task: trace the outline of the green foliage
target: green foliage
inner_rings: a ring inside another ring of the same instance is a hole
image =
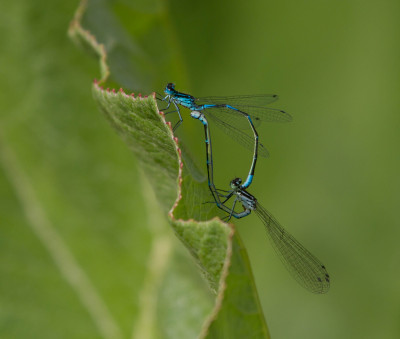
[[[399,1],[366,2],[354,1],[244,2],[240,0],[221,1],[95,0],[80,8],[71,24],[78,1],[22,0],[0,2],[0,107],[0,338],[188,338],[230,335],[249,337],[248,328],[259,328],[256,338],[266,331],[260,320],[260,312],[240,239],[226,226],[211,218],[219,213],[211,205],[198,203],[210,200],[203,178],[204,145],[197,141],[202,139],[202,125],[187,117],[178,132],[184,166],[180,168],[178,147],[164,123],[159,123],[158,137],[164,138],[167,157],[158,160],[171,167],[152,182],[154,158],[142,159],[134,131],[125,137],[135,156],[100,113],[92,94],[109,102],[105,108],[134,105],[134,99],[125,100],[119,91],[149,94],[145,118],[131,114],[139,121],[152,119],[156,125],[161,121],[150,94],[172,80],[181,89],[197,95],[218,95],[276,93],[281,97],[276,106],[293,114],[294,122],[286,126],[263,124],[258,130],[262,142],[270,152],[270,160],[259,160],[252,192],[279,219],[282,224],[325,263],[332,276],[332,287],[327,295],[315,296],[302,289],[285,271],[267,241],[263,229],[254,215],[236,222],[252,263],[260,298],[274,338],[398,338],[399,273],[398,220],[400,160],[397,149],[400,142],[399,125]],[[227,179],[247,174],[249,155],[213,130],[217,186],[227,185]],[[117,89],[115,94],[91,85],[95,76],[100,86]],[[69,34],[85,53],[74,47],[65,32],[70,23]],[[165,217],[179,195],[180,199],[168,221]]]
[[[172,196],[178,195],[177,205],[170,212],[171,223],[177,235],[195,259],[210,287],[217,295],[217,304],[202,329],[202,337],[213,338],[226,337],[230,338],[248,336],[265,338],[268,334],[259,303],[246,253],[239,238],[231,228],[216,219],[202,222],[193,220],[196,214],[203,217],[216,208],[213,206],[196,212],[196,207],[202,206],[208,189],[205,184],[197,184],[187,172],[186,166],[182,165],[178,175],[179,146],[173,136],[170,128],[158,111],[153,97],[137,98],[126,94],[121,90],[117,92],[105,90],[94,83],[93,92],[101,110],[115,129],[132,149],[147,175],[157,197],[165,211],[173,205]],[[182,187],[184,194],[180,193]],[[173,322],[169,326],[174,327]]]
[[[20,276],[29,284],[36,283],[39,288],[35,292],[26,291],[9,266],[9,279],[2,289],[13,291],[3,301],[9,311],[7,325],[1,328],[2,335],[16,337],[46,337],[45,332],[52,336],[121,338],[125,337],[156,338],[196,337],[213,338],[243,336],[266,338],[268,334],[246,254],[233,227],[211,218],[219,213],[213,204],[202,204],[210,198],[206,184],[188,156],[182,161],[180,145],[158,109],[154,97],[134,97],[121,91],[104,90],[101,86],[150,89],[154,80],[154,65],[161,63],[138,52],[140,43],[133,44],[132,39],[146,40],[137,33],[138,28],[126,22],[126,11],[121,3],[112,9],[107,2],[82,2],[70,24],[69,35],[82,49],[99,60],[100,80],[92,85],[92,94],[103,115],[135,154],[128,172],[119,170],[118,165],[105,170],[112,162],[129,164],[131,157],[112,135],[98,115],[88,114],[95,111],[91,105],[90,92],[81,93],[73,88],[78,81],[89,85],[93,68],[81,56],[74,56],[77,70],[63,70],[63,86],[58,85],[59,79],[50,72],[47,78],[40,73],[33,94],[37,99],[36,116],[25,117],[22,126],[13,115],[4,116],[0,130],[1,162],[5,175],[3,194],[14,196],[9,201],[13,209],[2,206],[4,219],[17,226],[15,216],[19,215],[18,232],[27,243],[25,252],[20,248],[23,243],[13,228],[4,229],[7,238],[20,244],[13,247],[3,246],[4,254],[13,254],[39,274],[36,280],[20,266]],[[178,238],[189,251],[208,285],[208,290],[177,241],[172,238],[163,221],[167,215]],[[72,56],[64,45],[53,60],[44,50],[36,57],[47,61],[46,67]],[[66,18],[60,14],[50,22],[50,41],[56,42],[63,31],[57,24]],[[76,160],[72,166],[59,163],[58,155],[66,153]],[[100,180],[106,170],[106,180],[112,180],[112,187],[106,192]],[[40,38],[26,47],[25,55],[30,55],[40,43]],[[17,17],[22,15],[24,9],[10,5]],[[56,133],[49,133],[55,126],[46,126],[46,120],[59,127]],[[52,312],[58,304],[64,305],[63,312]],[[31,137],[41,129],[43,140]],[[12,326],[13,321],[23,321],[27,326]],[[27,63],[27,70],[35,70],[35,64]],[[27,303],[38,306],[38,310],[29,309]],[[46,17],[40,13],[36,25]],[[78,95],[79,107],[72,105]],[[153,27],[150,19],[144,30]],[[4,268],[9,257],[3,255]],[[114,143],[104,142],[110,136]],[[46,320],[51,320],[51,325],[46,326]],[[136,161],[140,170],[134,169]],[[195,180],[191,173],[198,173]]]

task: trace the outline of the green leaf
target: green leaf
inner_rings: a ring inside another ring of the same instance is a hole
[[[93,87],[94,97],[102,111],[115,129],[130,147],[145,170],[159,201],[165,210],[173,206],[169,214],[171,224],[177,236],[187,248],[196,261],[211,290],[217,294],[215,308],[203,327],[202,337],[212,338],[249,336],[263,338],[269,335],[263,319],[246,252],[232,225],[228,225],[217,219],[206,221],[194,221],[193,217],[208,219],[216,207],[204,207],[203,203],[208,197],[207,185],[196,183],[192,178],[181,161],[178,140],[172,136],[171,126],[158,111],[154,97],[138,98],[125,94],[122,90],[116,91],[104,90],[95,83]],[[178,196],[175,206],[170,198]]]
[[[221,337],[220,332],[229,337],[244,333],[249,336],[264,338],[267,332],[246,256],[241,253],[241,243],[233,227],[212,218],[220,212],[210,204],[202,204],[210,199],[203,172],[196,168],[159,113],[153,96],[139,99],[123,93],[104,90],[99,86],[151,89],[160,74],[173,74],[181,61],[171,52],[166,59],[147,52],[159,32],[168,30],[159,21],[165,13],[157,4],[141,18],[142,11],[122,2],[112,4],[100,2],[93,6],[82,3],[70,25],[69,34],[84,50],[99,59],[100,79],[91,89],[101,111],[134,152],[134,158],[96,111],[89,85],[96,70],[89,61],[65,43],[65,28],[75,8],[69,2],[55,5],[49,0],[23,1],[2,3],[3,23],[7,30],[0,43],[8,53],[0,56],[4,69],[3,87],[0,94],[3,107],[0,126],[1,205],[0,267],[3,278],[0,287],[1,302],[0,321],[0,337],[81,338],[168,338]],[[166,214],[179,242],[165,224]],[[103,27],[100,23],[111,16],[115,19]],[[184,71],[173,78],[185,82]],[[138,19],[132,24],[127,18],[128,14]],[[88,30],[93,23],[99,31]],[[205,278],[201,280],[197,267]],[[81,27],[81,20],[89,26]]]
[[[214,309],[204,324],[201,336],[209,338],[232,337],[255,337],[264,338],[269,336],[263,317],[246,252],[238,235],[234,230],[233,225],[228,225],[217,219],[208,220],[219,213],[212,204],[203,205],[210,197],[206,183],[195,181],[187,167],[193,163],[187,156],[183,162],[178,141],[172,134],[171,125],[165,121],[164,116],[159,112],[154,95],[144,98],[126,94],[123,90],[105,90],[96,82],[93,87],[94,98],[109,122],[130,147],[136,156],[148,177],[157,198],[165,211],[172,209],[169,213],[170,221],[175,233],[189,251],[197,263],[211,290],[217,294]],[[74,20],[70,32],[71,37],[79,37],[79,41],[87,41],[89,46],[93,46],[94,51],[100,51],[100,62],[107,59],[107,52],[100,45],[92,44],[92,35],[80,27],[79,18]],[[103,73],[100,83],[107,82],[107,73]],[[171,321],[169,326],[173,326]]]
[[[16,2],[1,2],[0,9],[3,32],[0,38],[5,53],[1,53],[2,75],[0,95],[1,108],[0,125],[0,266],[2,278],[0,284],[0,338],[118,338],[131,336],[133,320],[141,314],[139,299],[148,273],[148,256],[153,251],[152,232],[148,227],[147,200],[136,191],[143,183],[134,158],[104,120],[100,119],[89,86],[97,69],[89,59],[83,58],[66,37],[66,29],[77,4],[70,2],[55,3],[45,0],[34,2],[24,0]],[[155,202],[151,202],[153,215],[161,214]]]

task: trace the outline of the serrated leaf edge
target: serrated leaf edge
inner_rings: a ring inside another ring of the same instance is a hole
[[[202,330],[198,338],[204,338],[207,336],[209,327],[216,318],[222,306],[225,291],[227,286],[226,279],[229,273],[229,268],[231,264],[232,250],[232,243],[235,232],[235,228],[233,224],[223,222],[217,217],[205,222],[200,222],[193,219],[186,220],[180,219],[175,219],[173,213],[182,198],[182,171],[183,167],[182,156],[182,152],[179,146],[179,139],[174,136],[171,123],[166,121],[164,112],[157,110],[164,124],[168,126],[169,134],[175,145],[178,157],[178,174],[177,197],[173,205],[168,213],[171,222],[175,223],[179,222],[183,225],[191,223],[206,224],[217,221],[223,227],[229,228],[226,253],[218,290],[214,307],[210,314],[203,323]],[[98,80],[94,79],[94,85],[99,87],[102,91],[106,91],[110,93],[117,94],[115,89],[105,89],[100,85],[106,82],[110,74],[109,68],[107,64],[107,55],[103,44],[98,43],[96,39],[89,31],[84,29],[81,25],[81,20],[84,12],[87,6],[87,0],[81,0],[70,24],[68,34],[74,42],[79,38],[83,38],[93,49],[98,54],[100,61],[101,78]],[[121,88],[117,91],[131,100],[137,100],[143,98],[140,94],[135,98],[134,93],[128,94]],[[150,95],[156,100],[155,92]]]

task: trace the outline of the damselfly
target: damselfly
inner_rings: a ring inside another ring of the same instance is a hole
[[[220,204],[224,205],[227,200],[234,196],[234,200],[228,220],[232,217],[239,218],[245,217],[254,211],[264,224],[268,236],[277,254],[291,275],[304,287],[308,290],[314,293],[325,293],[329,290],[330,284],[330,277],[324,265],[279,224],[279,222],[258,202],[256,198],[244,189],[241,184],[242,180],[236,177],[231,183],[231,190],[225,194],[218,194],[226,199]],[[235,212],[235,206],[238,201],[244,207],[242,212]]]
[[[280,225],[278,221],[261,205],[253,195],[247,192],[240,178],[236,178],[231,181],[231,190],[225,191],[215,188],[213,177],[213,162],[211,137],[208,122],[203,113],[194,111],[191,116],[201,121],[204,124],[206,149],[208,180],[208,184],[211,192],[218,207],[228,213],[226,218],[230,220],[232,216],[239,219],[249,215],[253,210],[264,224],[267,234],[270,239],[274,249],[289,272],[300,284],[308,290],[314,293],[325,293],[329,290],[330,284],[330,278],[325,266]],[[234,211],[238,202],[242,205],[244,211],[238,212]],[[233,197],[234,199],[232,207],[227,207],[226,202]]]
[[[242,186],[246,188],[251,184],[254,174],[258,154],[264,157],[268,157],[268,151],[258,140],[258,134],[255,128],[255,124],[262,121],[277,122],[287,122],[292,120],[291,116],[284,111],[277,109],[265,107],[269,104],[277,100],[279,96],[270,94],[254,95],[228,96],[223,97],[215,96],[196,98],[191,95],[176,91],[174,83],[168,83],[164,91],[165,97],[159,97],[158,99],[166,102],[167,106],[162,110],[168,110],[172,103],[176,109],[165,114],[178,113],[179,119],[172,130],[175,130],[183,121],[179,106],[185,107],[192,111],[202,112],[203,115],[208,117],[229,136],[247,148],[253,151],[253,158],[248,177]],[[241,130],[251,127],[253,138]]]

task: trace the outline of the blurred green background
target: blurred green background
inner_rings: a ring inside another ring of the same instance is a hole
[[[331,289],[327,295],[311,295],[293,281],[273,252],[259,220],[254,215],[236,223],[248,250],[265,316],[273,338],[400,338],[400,248],[398,244],[400,230],[397,211],[400,201],[400,157],[397,150],[400,143],[400,2],[393,0],[379,1],[201,1],[193,2],[180,0],[161,3],[141,1],[97,2],[120,13],[122,8],[137,14],[132,21],[132,33],[139,33],[134,45],[153,57],[146,67],[152,70],[152,81],[142,86],[142,92],[161,91],[167,82],[177,81],[177,88],[197,96],[257,93],[278,93],[281,99],[273,106],[289,111],[295,119],[289,124],[266,124],[259,128],[262,141],[272,154],[269,160],[259,160],[252,192],[292,234],[325,263],[332,278]],[[52,224],[95,285],[125,337],[129,335],[139,308],[151,245],[151,231],[147,228],[148,215],[141,188],[139,170],[130,152],[99,113],[91,97],[90,83],[99,73],[97,64],[77,49],[67,38],[66,31],[78,2],[42,0],[34,3],[21,1],[0,4],[0,102],[1,106],[0,129],[0,336],[6,338],[48,337],[84,338],[100,336],[80,298],[60,274],[33,224],[41,215]],[[223,186],[234,176],[245,176],[250,159],[249,154],[215,131],[214,138],[217,180]],[[187,117],[179,132],[200,165],[204,159],[201,126]],[[176,62],[173,68],[154,68],[165,49]],[[163,23],[168,43],[147,28],[157,20]],[[24,189],[24,180],[28,181],[35,195]]]

